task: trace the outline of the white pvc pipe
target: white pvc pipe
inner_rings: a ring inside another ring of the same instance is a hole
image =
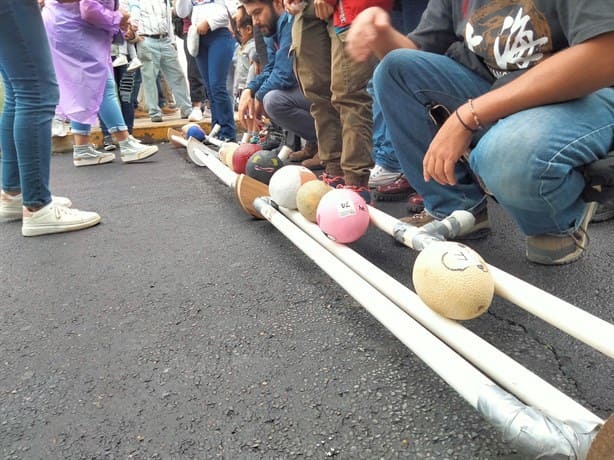
[[[318,227],[305,221],[300,214],[294,212],[289,215],[297,226],[302,218],[304,224],[310,224],[312,228],[309,233],[314,233],[322,246],[339,248],[331,252],[349,263],[353,267],[360,267],[357,271],[360,276],[371,280],[376,287],[398,305],[425,325],[441,338],[448,343],[473,363],[518,397],[528,403],[541,408],[550,415],[563,421],[570,417],[580,420],[592,420],[600,424],[601,419],[520,365],[494,347],[468,331],[457,323],[446,319],[435,313],[422,302],[417,295],[384,273],[372,264],[359,256],[348,248],[334,243],[324,236]],[[237,174],[231,171],[214,157],[215,151],[195,140],[190,140],[188,144],[189,151],[198,158],[203,165],[209,167],[219,179],[231,188],[236,181]],[[396,219],[371,208],[372,215],[392,232]],[[412,227],[408,231],[419,232],[418,228]],[[470,353],[471,349],[479,351],[474,354]]]
[[[504,388],[526,403],[542,410],[548,415],[562,421],[571,420],[582,420],[602,424],[603,420],[493,346],[458,323],[436,313],[425,304],[418,295],[348,247],[334,242],[324,235],[317,225],[307,221],[299,212],[280,207],[279,211],[306,233],[404,311],[462,356]]]
[[[256,208],[268,220],[285,236],[332,278],[404,344],[441,377],[473,407],[477,409],[478,400],[483,388],[494,383],[462,358],[393,303],[363,279],[283,216],[280,212],[267,204]]]
[[[213,172],[223,183],[229,187],[234,188],[238,175],[223,164],[215,157],[215,151],[204,145],[195,139],[190,137],[187,144],[188,154],[197,165],[205,166]]]
[[[614,359],[614,325],[607,322],[509,274],[491,265],[487,265],[495,281],[495,293],[554,326],[608,356]],[[399,220],[373,207],[369,207],[371,222],[377,227],[392,236],[396,226],[400,224]],[[408,238],[404,238],[403,243],[410,247],[411,237],[418,229],[406,223],[408,230]]]

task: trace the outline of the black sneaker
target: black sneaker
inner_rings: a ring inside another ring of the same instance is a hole
[[[106,151],[113,151],[117,149],[117,144],[115,144],[111,136],[109,135],[103,137],[103,149]]]
[[[278,147],[285,142],[285,137],[283,131],[279,128],[272,125],[268,127],[266,136],[265,140],[261,144],[262,150],[273,150]]]
[[[607,203],[599,204],[597,207],[595,212],[591,220],[592,223],[597,223],[606,221],[614,218],[614,203],[609,202]]]

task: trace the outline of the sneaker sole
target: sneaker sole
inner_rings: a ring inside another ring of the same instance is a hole
[[[369,189],[370,188],[376,188],[382,186],[390,185],[391,184],[397,180],[403,175],[399,173],[399,175],[393,178],[377,181],[379,180],[373,180],[375,181],[370,180],[368,184]]]
[[[150,157],[157,153],[159,149],[157,146],[149,146],[141,151],[135,155],[131,155],[127,156],[121,155],[121,159],[124,163],[128,163],[140,161]]]
[[[390,193],[385,193],[373,192],[374,199],[377,201],[400,201],[406,199],[410,193],[409,190],[408,192]],[[422,209],[418,210],[412,212],[420,212]]]
[[[102,217],[98,216],[90,220],[73,224],[55,225],[46,225],[27,227],[29,226],[22,225],[22,235],[27,237],[34,236],[39,236],[47,234],[52,234],[61,233],[79,230],[91,227],[98,224],[101,220]]]
[[[15,221],[23,219],[22,218],[23,213],[21,209],[20,210],[12,211],[7,211],[0,213],[0,222],[10,222]]]
[[[593,216],[591,220],[592,223],[599,223],[604,222],[613,218],[614,218],[614,210],[607,210],[609,211],[601,212],[596,212]]]
[[[74,159],[73,157],[73,162],[74,166],[78,167],[85,166],[89,166],[103,164],[111,162],[115,160],[115,155],[113,154],[105,157],[101,157],[93,159]]]

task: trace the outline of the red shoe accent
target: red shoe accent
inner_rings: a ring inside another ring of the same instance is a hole
[[[417,193],[413,193],[408,197],[408,202],[406,207],[409,213],[421,213],[424,209],[424,205],[423,198]]]

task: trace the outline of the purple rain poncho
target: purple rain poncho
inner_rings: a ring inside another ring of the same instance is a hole
[[[42,11],[45,26],[49,40],[55,70],[60,90],[58,112],[77,122],[93,125],[97,122],[97,115],[103,96],[105,84],[111,70],[110,49],[113,35],[118,32],[122,14],[116,11],[117,0],[81,0],[76,3],[59,3],[55,0],[47,0]]]

